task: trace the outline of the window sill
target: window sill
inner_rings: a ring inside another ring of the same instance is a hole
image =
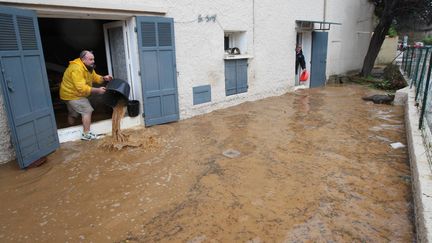
[[[241,59],[251,59],[254,57],[251,55],[245,54],[235,55],[231,55],[225,54],[224,57],[225,60]]]

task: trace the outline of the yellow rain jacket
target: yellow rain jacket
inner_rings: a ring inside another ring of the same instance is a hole
[[[78,58],[69,62],[69,65],[64,74],[60,87],[60,98],[63,100],[75,100],[79,99],[83,97],[87,97],[91,94],[92,82],[100,83],[104,82],[102,76],[97,74],[94,70],[90,73],[85,65],[80,58]]]

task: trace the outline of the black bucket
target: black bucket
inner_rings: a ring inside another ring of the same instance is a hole
[[[115,107],[120,100],[126,105],[127,104],[130,91],[130,87],[128,83],[126,81],[119,79],[113,79],[108,83],[106,87],[106,91],[104,95],[104,103],[109,106],[111,107]]]
[[[128,116],[129,115],[131,117],[135,117],[139,115],[139,108],[140,104],[138,100],[130,100],[127,105]]]

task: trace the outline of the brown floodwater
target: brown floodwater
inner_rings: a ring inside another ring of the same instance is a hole
[[[402,107],[375,104],[363,101],[360,97],[378,92],[359,85],[345,85],[299,91],[236,106],[174,123],[144,128],[122,130],[134,141],[140,141],[141,147],[126,147],[119,151],[110,151],[98,145],[104,140],[86,142],[80,141],[61,144],[61,148],[49,156],[47,162],[39,167],[21,171],[14,161],[0,167],[0,242],[192,242],[251,242],[411,242],[415,240],[413,218],[410,170],[406,148],[393,149],[390,144],[396,142],[406,143]]]

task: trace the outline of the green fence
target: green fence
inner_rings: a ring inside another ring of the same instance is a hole
[[[430,132],[432,129],[432,100],[431,76],[432,62],[432,47],[426,47],[418,48],[410,47],[404,51],[402,59],[401,68],[406,76],[408,77],[410,88],[415,88],[415,97],[416,105],[420,112],[419,129],[423,129],[425,125],[429,127]]]
[[[412,47],[404,50],[401,64],[401,68],[408,80],[410,88],[414,88],[415,94],[415,103],[420,114],[419,123],[419,129],[421,130],[425,147],[425,153],[432,168],[432,93],[431,75],[432,65],[432,47],[413,48]]]

